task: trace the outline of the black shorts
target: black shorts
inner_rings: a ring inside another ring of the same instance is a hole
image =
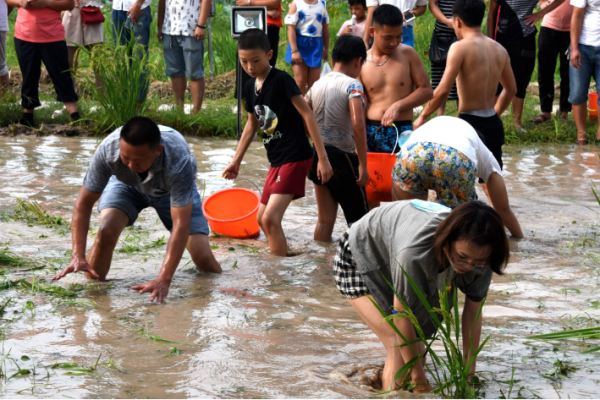
[[[526,98],[526,91],[535,67],[536,55],[536,35],[532,34],[516,42],[504,40],[499,33],[497,40],[506,50],[509,56],[512,70],[516,80],[517,90],[515,97],[522,99]],[[498,97],[502,91],[502,85],[500,83],[496,94]]]
[[[498,162],[502,170],[503,167],[502,156],[502,147],[505,142],[505,134],[502,121],[497,114],[489,117],[483,117],[475,116],[463,113],[459,113],[459,117],[470,124],[477,132],[479,136]],[[478,182],[483,183],[481,179]]]
[[[333,177],[323,185],[328,188],[336,202],[341,206],[346,220],[349,225],[361,219],[369,211],[365,187],[359,186],[356,182],[359,176],[358,170],[359,162],[357,154],[345,152],[335,147],[325,146],[329,161],[333,171]],[[313,162],[307,177],[316,185],[322,185],[317,176],[318,155],[313,147]]]
[[[41,72],[41,64],[44,63],[54,86],[57,96],[57,101],[62,102],[76,102],[78,97],[74,89],[73,82],[68,61],[68,56],[67,45],[65,41],[61,41],[46,43],[39,43],[24,41],[17,38],[14,38],[16,52],[23,79],[21,91],[22,99],[22,107],[26,109],[33,109],[40,106],[39,95],[39,83]]]

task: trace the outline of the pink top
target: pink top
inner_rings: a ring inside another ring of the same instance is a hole
[[[573,7],[568,0],[567,0],[552,12],[544,16],[542,23],[542,26],[555,30],[565,32],[570,30],[571,17],[573,11]]]
[[[21,40],[37,43],[44,43],[55,42],[65,40],[65,32],[61,17],[61,12],[47,8],[28,8],[30,9],[19,8],[15,25],[15,37]]]

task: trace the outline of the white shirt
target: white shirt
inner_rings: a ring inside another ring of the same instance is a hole
[[[308,4],[303,0],[294,0],[297,10],[295,14],[286,16],[283,22],[287,25],[295,25],[297,35],[308,37],[321,37],[323,29],[322,24],[325,23],[329,24],[329,19],[326,4],[324,0],[319,0],[314,4]]]
[[[7,5],[5,1],[6,0],[0,0],[0,31],[3,32],[8,32],[9,30],[7,11]]]
[[[571,0],[570,4],[575,7],[580,8],[585,8],[583,23],[581,34],[579,41],[580,44],[597,47],[600,46],[600,0]]]
[[[459,118],[446,116],[440,116],[429,121],[413,132],[403,147],[403,149],[414,143],[423,142],[430,142],[445,145],[453,148],[466,155],[469,159],[475,163],[477,170],[477,176],[487,182],[490,175],[494,172],[503,175],[500,166],[490,151],[481,140],[473,127],[467,122]]]
[[[413,10],[417,6],[427,6],[427,0],[366,0],[367,7],[373,7],[381,5],[388,4],[395,6],[400,9],[402,13]],[[406,26],[414,26],[414,20],[406,24]]]
[[[101,5],[102,7],[101,0],[76,0],[75,3],[75,7],[80,7],[78,8],[85,7],[99,7],[100,9]]]
[[[134,0],[113,0],[112,5],[112,9],[115,10],[124,11],[128,11],[134,5],[136,1]],[[151,5],[152,4],[152,0],[144,0],[144,3],[142,4],[141,9],[143,9]]]
[[[172,35],[193,36],[199,17],[202,0],[166,0],[164,21],[162,29],[164,34]]]

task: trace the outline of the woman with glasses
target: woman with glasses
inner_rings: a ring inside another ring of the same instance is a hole
[[[436,330],[427,311],[410,284],[406,274],[416,283],[432,308],[440,308],[439,292],[446,289],[451,296],[454,286],[466,295],[462,316],[462,331],[472,333],[463,337],[464,358],[470,360],[473,350],[479,347],[482,323],[482,316],[477,317],[482,301],[486,296],[494,273],[501,275],[509,259],[509,246],[502,220],[494,209],[478,201],[469,201],[452,210],[441,205],[420,200],[410,200],[388,203],[372,211],[353,225],[342,238],[334,262],[334,278],[339,291],[346,297],[362,319],[382,341],[388,354],[382,374],[382,390],[396,390],[404,377],[394,381],[395,374],[405,363],[420,355],[421,359],[417,362],[410,373],[415,392],[426,392],[431,390],[424,373],[422,343],[399,347],[404,341],[382,317],[373,301],[388,315],[404,312],[405,308],[395,296],[390,284],[415,316],[426,337],[432,337]],[[392,320],[408,343],[418,338],[410,318]],[[471,367],[471,374],[475,373],[475,361]]]
[[[392,176],[394,183],[392,189],[393,200],[428,199],[428,190],[436,191],[438,203],[453,208],[467,201],[478,199],[475,187],[477,177],[480,183],[486,183],[484,190],[491,204],[499,214],[502,220],[513,236],[520,238],[524,237],[518,220],[510,208],[507,191],[502,175],[502,167],[480,138],[480,134],[467,122],[458,118],[446,116],[440,116],[429,121],[414,131],[402,147],[393,170]]]

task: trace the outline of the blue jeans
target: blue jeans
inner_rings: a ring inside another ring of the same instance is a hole
[[[98,211],[109,208],[115,208],[124,212],[129,219],[128,226],[132,226],[142,210],[149,207],[153,207],[167,230],[172,231],[173,223],[171,212],[170,195],[166,195],[161,197],[152,197],[145,194],[133,187],[126,185],[118,180],[112,175],[101,196],[98,207]],[[198,233],[208,235],[209,230],[207,221],[203,214],[201,200],[195,184],[194,183],[192,199],[193,203],[190,230],[190,235]]]
[[[414,48],[415,44],[414,34],[413,30],[413,26],[408,25],[410,26],[407,26],[403,27],[402,44],[410,46]]]
[[[574,68],[572,64],[570,64],[570,88],[569,103],[576,105],[580,105],[586,103],[588,99],[588,92],[592,75],[596,82],[600,82],[600,47],[596,47],[579,44],[579,50],[581,54],[581,64],[578,69]],[[600,106],[600,99],[598,103]]]
[[[204,78],[204,40],[196,40],[194,36],[173,35],[163,34],[163,47],[165,63],[165,74],[172,78],[184,76],[194,81]]]
[[[142,46],[144,53],[139,55],[148,57],[148,48],[150,37],[150,28],[152,21],[152,16],[151,5],[142,9],[140,17],[134,25],[127,17],[127,11],[117,10],[112,10],[113,30],[113,40],[115,44],[126,45],[131,41]],[[147,79],[147,69],[142,77],[140,77],[140,83],[141,89],[138,95],[138,102],[142,102],[146,99],[149,83]],[[147,83],[144,85],[144,80]]]

